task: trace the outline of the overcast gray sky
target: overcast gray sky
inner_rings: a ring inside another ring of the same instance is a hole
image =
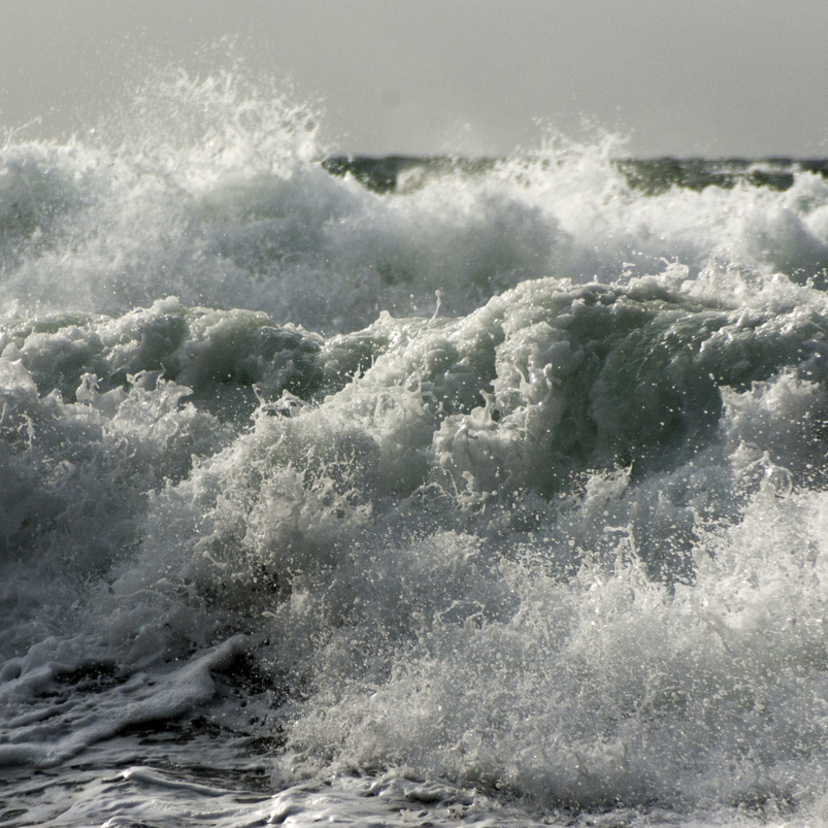
[[[325,111],[323,136],[344,151],[370,153],[430,153],[505,154],[518,145],[531,146],[541,139],[538,121],[572,135],[584,119],[630,136],[629,152],[638,155],[828,155],[828,0],[358,0],[3,0],[0,34],[0,135],[39,116],[40,121],[23,134],[52,137],[92,127],[132,94],[148,65],[195,64],[195,52],[227,35],[235,38],[251,69],[280,79],[290,77],[299,95],[322,100]]]

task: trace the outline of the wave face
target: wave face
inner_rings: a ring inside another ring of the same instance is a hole
[[[551,139],[535,151],[500,160],[335,158],[318,146],[313,112],[226,75],[200,81],[174,74],[136,105],[129,141],[91,134],[63,144],[9,140],[0,152],[0,761],[10,784],[5,816],[46,824],[86,824],[104,813],[152,823],[160,806],[230,825],[337,813],[393,825],[425,813],[435,825],[472,817],[508,824],[601,817],[627,823],[821,820],[828,800],[828,494],[828,185],[819,162],[620,161],[612,140],[584,147]],[[40,776],[77,793],[49,799]]]

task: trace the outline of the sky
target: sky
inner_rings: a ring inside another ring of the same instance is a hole
[[[229,38],[251,74],[272,79],[323,110],[322,137],[337,151],[358,154],[431,154],[502,155],[538,144],[548,131],[580,139],[601,129],[625,136],[627,154],[640,156],[828,156],[828,2],[822,0],[386,0],[2,0],[0,35],[0,145],[9,135],[63,139],[113,117],[155,69],[177,64],[199,74],[231,65],[221,39]]]

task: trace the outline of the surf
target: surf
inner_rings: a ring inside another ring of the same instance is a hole
[[[392,821],[418,808],[443,825],[461,814],[504,820],[579,819],[605,813],[629,821],[819,818],[824,804],[824,560],[828,198],[823,165],[814,161],[631,161],[612,135],[584,145],[552,136],[503,159],[346,159],[317,142],[318,116],[309,108],[231,73],[198,79],[176,71],[154,80],[116,142],[103,130],[65,142],[9,140],[0,152],[0,704],[4,710],[0,755],[16,807],[44,822],[85,818],[106,806],[145,820],[173,789],[190,804],[216,801],[227,822],[341,810]],[[66,807],[26,785],[29,773],[54,775],[87,794]],[[221,767],[231,769],[231,788],[215,780]],[[146,792],[127,808],[125,790]]]

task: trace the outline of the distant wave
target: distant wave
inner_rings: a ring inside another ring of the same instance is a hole
[[[797,173],[808,172],[825,178],[828,174],[828,162],[824,159],[801,159],[777,157],[759,159],[729,158],[714,159],[700,158],[657,157],[644,159],[620,158],[614,161],[632,188],[651,195],[663,193],[673,186],[699,191],[709,186],[730,189],[740,184],[784,191],[793,186]],[[468,176],[484,175],[507,159],[490,157],[468,159],[461,156],[429,156],[423,157],[399,155],[381,156],[339,155],[324,158],[321,165],[335,176],[351,175],[372,191],[380,193],[402,191],[421,185],[425,179],[449,173],[461,173]]]

